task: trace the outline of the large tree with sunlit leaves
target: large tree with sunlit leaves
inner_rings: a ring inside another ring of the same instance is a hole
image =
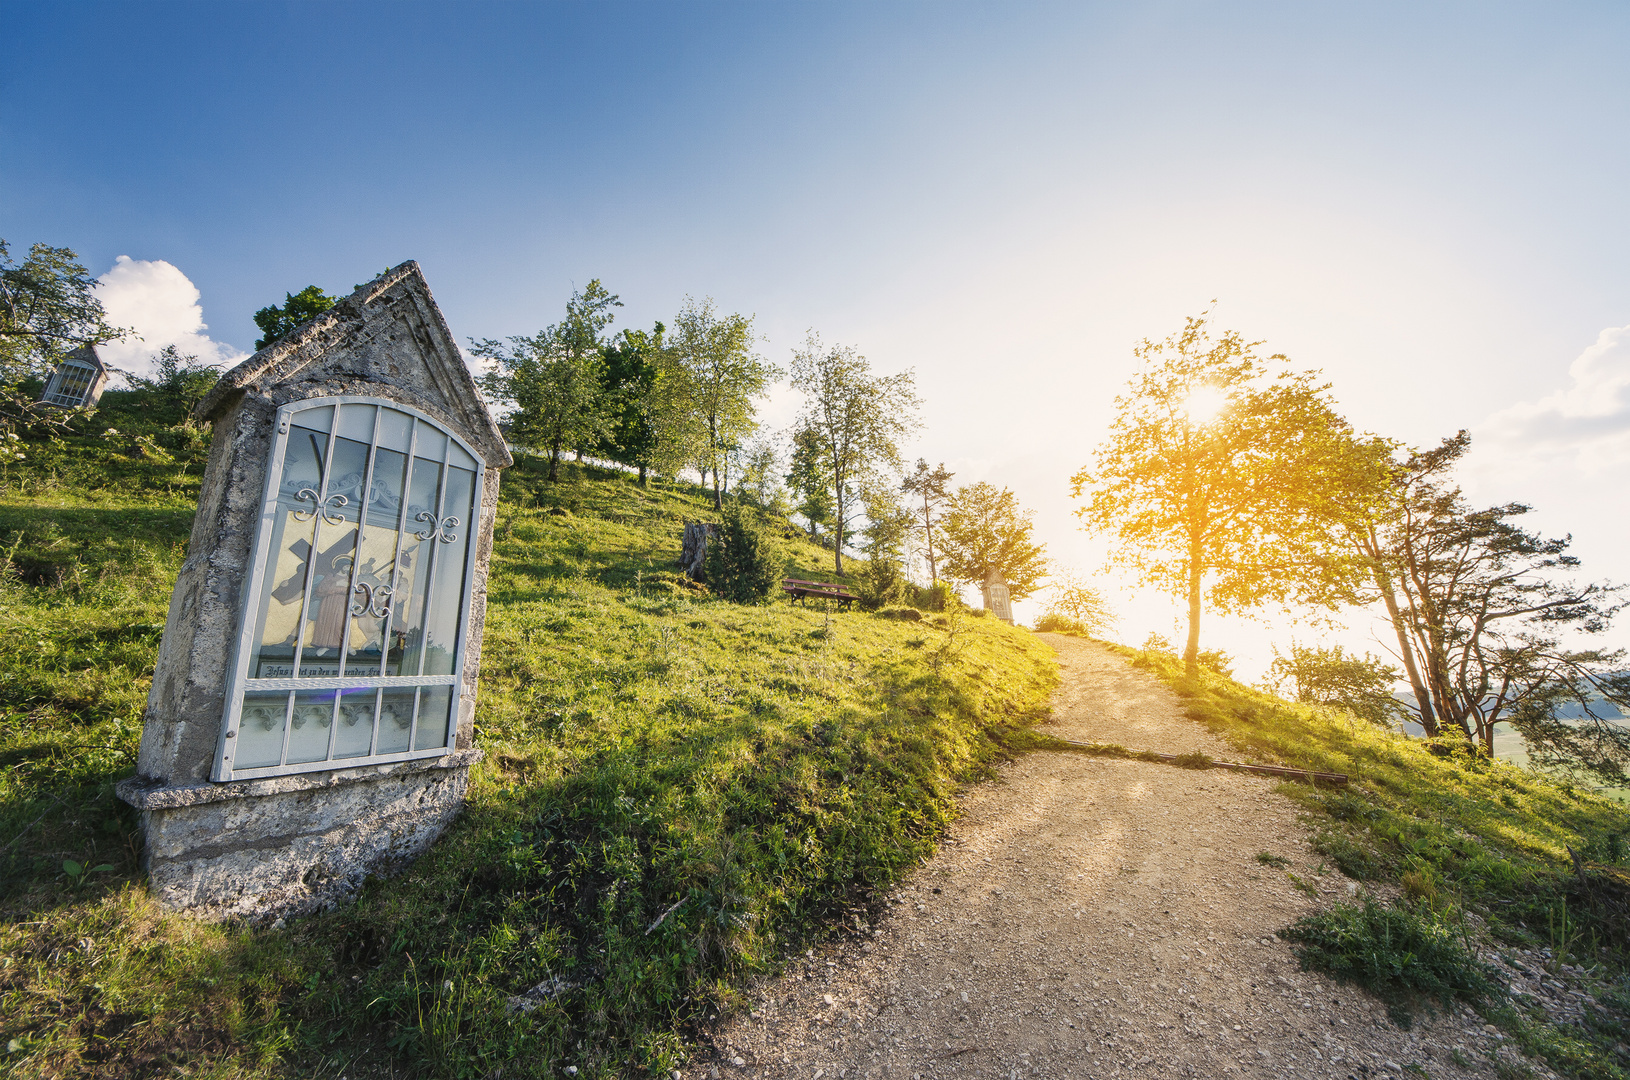
[[[1363,453],[1314,371],[1293,372],[1282,355],[1260,356],[1259,345],[1229,331],[1213,337],[1205,314],[1187,319],[1184,330],[1161,341],[1145,340],[1134,350],[1142,368],[1119,398],[1109,437],[1071,481],[1085,528],[1113,538],[1113,561],[1136,572],[1141,581],[1187,601],[1189,626],[1184,657],[1187,678],[1197,679],[1201,610],[1249,614],[1263,606],[1332,608],[1358,595],[1363,566],[1342,545],[1342,525],[1378,494],[1385,482],[1384,460]]]

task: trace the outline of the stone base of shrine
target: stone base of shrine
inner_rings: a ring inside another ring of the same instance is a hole
[[[237,919],[258,923],[328,909],[350,900],[370,876],[391,876],[430,847],[463,806],[470,768],[483,754],[474,749],[456,751],[438,758],[259,780],[171,785],[134,776],[118,784],[118,797],[141,811],[145,843],[143,859],[155,897],[166,908],[217,920]]]

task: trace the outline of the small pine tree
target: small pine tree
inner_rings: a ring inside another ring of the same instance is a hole
[[[764,603],[779,583],[786,563],[779,548],[763,529],[755,513],[734,498],[723,502],[719,530],[708,544],[705,561],[705,575],[709,588],[714,594],[738,603]]]
[[[906,595],[907,583],[897,562],[887,558],[874,558],[859,569],[854,588],[860,606],[865,610],[874,611],[887,606],[902,603]]]

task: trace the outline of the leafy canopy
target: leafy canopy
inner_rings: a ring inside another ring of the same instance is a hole
[[[1095,466],[1079,470],[1072,479],[1074,494],[1085,502],[1077,511],[1087,529],[1112,535],[1116,545],[1111,559],[1135,571],[1143,583],[1189,600],[1189,635],[1184,665],[1196,677],[1202,599],[1215,610],[1248,613],[1266,603],[1332,607],[1355,594],[1364,569],[1346,545],[1341,523],[1361,509],[1385,483],[1385,465],[1359,452],[1315,372],[1289,372],[1283,355],[1260,357],[1255,344],[1230,331],[1213,339],[1205,315],[1187,318],[1184,330],[1157,343],[1146,339],[1133,351],[1143,366],[1117,404],[1109,438],[1097,449]]]
[[[1033,542],[1031,512],[1021,509],[1013,492],[983,481],[957,489],[948,499],[941,525],[945,577],[968,583],[982,583],[992,568],[1002,573],[1012,599],[1020,600],[1037,590],[1046,576],[1047,562],[1044,546]]]
[[[270,305],[255,312],[253,319],[263,335],[255,342],[255,349],[259,350],[285,337],[300,325],[334,308],[339,299],[328,295],[318,286],[310,285],[297,293],[286,293],[284,305]]]
[[[181,352],[175,344],[164,346],[153,358],[155,370],[152,378],[125,373],[124,377],[133,391],[143,392],[158,405],[184,419],[218,381],[221,373],[219,365],[201,362],[196,355]]]
[[[69,352],[83,345],[94,345],[127,337],[130,331],[108,325],[102,304],[94,292],[96,283],[71,249],[35,243],[22,263],[13,263],[6,240],[0,239],[0,385],[11,386],[22,378],[46,376]]]
[[[793,385],[805,398],[797,427],[810,450],[811,480],[824,488],[832,508],[835,572],[843,573],[843,551],[850,522],[860,508],[858,490],[874,481],[882,467],[899,468],[898,442],[920,425],[916,414],[921,402],[915,391],[914,373],[910,370],[887,376],[874,375],[869,361],[850,346],[825,346],[816,332],[810,331],[803,347],[795,351],[791,371]]]
[[[565,320],[531,336],[513,336],[504,342],[493,339],[472,340],[472,354],[493,362],[495,368],[481,379],[484,390],[510,409],[506,418],[511,440],[549,453],[549,480],[556,481],[562,449],[588,449],[608,437],[612,426],[612,403],[604,381],[604,334],[621,302],[596,279],[569,299]]]
[[[605,457],[638,469],[642,483],[650,470],[672,473],[685,462],[683,441],[676,437],[674,415],[677,380],[668,359],[665,325],[659,320],[650,331],[623,329],[603,351],[602,385],[608,400],[609,422],[597,448]]]
[[[688,429],[690,445],[704,479],[712,472],[715,507],[722,506],[720,475],[728,452],[744,443],[757,427],[755,402],[781,374],[780,370],[753,351],[752,319],[738,314],[719,316],[710,297],[698,302],[690,297],[676,318],[669,344],[683,395],[682,427]]]
[[[1274,647],[1274,659],[1268,670],[1267,684],[1272,691],[1302,703],[1342,708],[1363,719],[1383,725],[1394,722],[1409,712],[1405,704],[1393,696],[1392,688],[1400,678],[1399,669],[1373,654],[1360,655],[1346,652],[1340,645],[1329,647],[1308,646],[1292,642],[1288,653],[1281,653]]]
[[[792,453],[785,479],[788,487],[799,500],[794,507],[795,512],[804,516],[811,539],[820,540],[820,530],[831,523],[833,511],[832,497],[824,478],[819,440],[815,432],[805,429],[794,430],[792,438]]]

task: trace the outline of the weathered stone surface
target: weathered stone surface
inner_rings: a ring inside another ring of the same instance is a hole
[[[389,874],[427,849],[460,810],[467,785],[469,756],[455,762],[443,757],[370,779],[147,810],[143,815],[146,838],[145,859],[154,893],[164,906],[210,917],[261,920],[310,913],[348,900],[370,875]]]
[[[380,872],[425,847],[457,810],[473,756],[456,752],[440,759],[217,784],[209,780],[217,756],[244,600],[280,406],[330,395],[378,398],[416,408],[460,435],[486,463],[478,515],[454,748],[470,750],[499,471],[513,462],[415,262],[407,262],[360,288],[334,308],[230,370],[195,411],[215,428],[190,544],[172,599],[144,722],[136,779],[121,786],[120,795],[143,810],[152,883],[165,904],[212,914],[246,915],[309,909],[345,896],[368,873]],[[268,820],[260,827],[228,805],[255,806]]]
[[[128,778],[116,785],[117,795],[126,803],[140,810],[171,809],[222,801],[302,792],[383,779],[405,771],[473,765],[485,755],[478,749],[463,749],[430,761],[414,761],[367,765],[330,771],[301,773],[288,776],[240,781],[228,784],[201,782],[172,785],[140,776]]]

